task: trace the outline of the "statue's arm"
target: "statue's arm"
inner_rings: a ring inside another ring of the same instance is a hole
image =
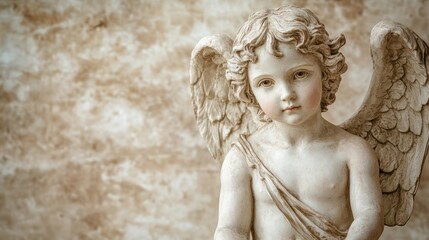
[[[382,234],[384,226],[382,203],[382,195],[379,180],[379,168],[377,158],[373,150],[366,141],[355,136],[349,143],[350,157],[348,164],[350,175],[350,202],[353,214],[354,220],[348,231],[347,240],[362,239],[378,239]]]
[[[245,157],[236,147],[232,147],[225,159],[222,166],[221,175],[221,186],[219,206],[219,217],[214,239],[218,240],[229,239],[227,240],[249,239],[250,228],[251,230],[253,200],[251,186],[251,176],[246,161]]]

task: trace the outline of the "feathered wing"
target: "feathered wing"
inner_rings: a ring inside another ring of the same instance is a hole
[[[190,68],[190,75],[191,95],[193,106],[198,128],[201,134],[206,141],[210,152],[217,161],[222,162],[226,154],[231,147],[231,143],[236,140],[239,134],[244,133],[252,133],[257,127],[257,123],[253,120],[251,112],[247,108],[246,104],[237,99],[230,88],[225,76],[226,68],[226,64],[232,49],[232,41],[229,37],[222,35],[204,37],[200,40],[194,49],[192,53]]]
[[[380,171],[380,182],[382,187],[385,219],[385,224],[390,226],[397,225],[404,225],[410,217],[413,207],[413,202],[418,186],[424,160],[428,152],[429,122],[429,107],[428,103],[429,93],[428,75],[429,71],[429,60],[428,47],[425,42],[409,29],[399,24],[390,22],[380,22],[373,29],[371,35],[371,50],[374,67],[374,71],[371,84],[366,97],[357,114],[340,126],[348,131],[365,138],[375,150],[379,159]]]

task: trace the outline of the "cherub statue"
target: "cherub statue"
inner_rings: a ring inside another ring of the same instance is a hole
[[[428,46],[412,31],[396,23],[381,22],[375,26],[371,34],[371,48],[374,65],[374,71],[370,89],[362,105],[356,114],[340,126],[332,125],[320,115],[333,102],[343,73],[348,69],[343,56],[338,50],[345,44],[345,36],[330,39],[324,27],[313,13],[306,9],[288,6],[278,8],[260,11],[252,14],[239,31],[234,41],[225,36],[210,36],[202,39],[194,49],[191,61],[191,92],[198,126],[214,158],[222,162],[219,218],[214,239],[379,239],[385,225],[404,225],[410,217],[422,167],[428,149],[429,95],[428,70],[429,63]]]

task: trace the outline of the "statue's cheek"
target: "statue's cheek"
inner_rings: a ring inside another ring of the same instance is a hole
[[[322,97],[322,87],[317,85],[312,87],[307,98],[308,105],[312,108],[316,108],[320,106]]]
[[[269,116],[277,113],[282,110],[278,107],[278,104],[274,101],[273,101],[270,99],[264,98],[259,101],[259,104],[261,108],[264,112],[266,114]]]

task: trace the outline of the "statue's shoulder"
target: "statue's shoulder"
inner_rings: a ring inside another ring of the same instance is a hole
[[[361,153],[365,153],[372,154],[374,151],[370,145],[366,140],[361,137],[351,133],[338,126],[334,125],[331,125],[331,129],[328,131],[332,132],[331,137],[332,141],[334,141],[338,143],[338,150],[344,152],[346,152],[348,156],[349,155],[353,154],[360,155]]]
[[[222,172],[223,170],[230,171],[227,169],[234,169],[234,171],[242,171],[248,174],[254,163],[255,159],[254,151],[260,152],[261,148],[261,143],[269,144],[270,138],[270,128],[265,126],[264,126],[249,134],[241,134],[233,143],[231,148],[225,157],[224,162],[222,168]]]
[[[242,179],[243,180],[249,179],[250,175],[251,176],[245,153],[241,150],[239,146],[237,146],[238,142],[237,144],[233,144],[233,145],[226,155],[226,156],[222,164],[221,173],[222,178]]]
[[[371,163],[377,160],[374,150],[368,142],[363,138],[354,134],[350,133],[343,129],[337,126],[335,126],[338,130],[337,136],[338,140],[338,150],[340,154],[347,156],[347,160],[349,163],[349,167],[351,162],[356,162],[359,164],[373,164]]]

